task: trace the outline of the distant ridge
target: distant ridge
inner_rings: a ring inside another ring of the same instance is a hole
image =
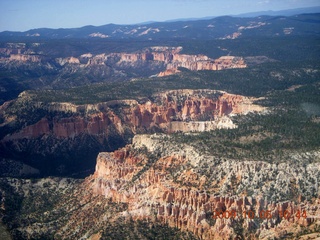
[[[314,6],[316,7],[300,8],[292,9],[276,11],[269,10],[267,11],[254,12],[236,15],[233,16],[240,17],[255,17],[264,15],[273,16],[290,16],[300,14],[316,13],[320,13],[320,6]]]
[[[121,39],[159,40],[168,39],[200,39],[204,40],[215,39],[231,39],[256,36],[271,37],[293,35],[297,36],[306,35],[320,35],[320,6],[312,8],[295,9],[282,11],[268,11],[253,13],[249,13],[236,16],[222,16],[213,18],[209,17],[203,19],[165,22],[150,22],[138,24],[128,25],[108,24],[100,26],[95,26],[89,25],[78,28],[62,28],[56,29],[42,28],[34,29],[23,32],[9,32],[11,31],[0,32],[0,40],[16,40],[17,38],[30,39]],[[306,13],[309,11],[314,11],[319,13]],[[303,13],[297,14],[299,12]]]
[[[320,6],[316,6],[314,7],[300,8],[283,10],[275,11],[270,10],[266,11],[252,12],[240,14],[233,15],[229,15],[227,16],[240,17],[256,17],[265,15],[266,16],[290,16],[300,14],[316,13],[320,13]],[[187,18],[173,19],[165,21],[166,22],[188,21],[207,20],[215,18],[221,16],[206,16],[208,17],[196,18]]]

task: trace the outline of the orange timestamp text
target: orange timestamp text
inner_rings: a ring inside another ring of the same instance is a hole
[[[280,218],[288,219],[292,217],[294,217],[298,219],[303,218],[307,219],[307,214],[305,210],[301,211],[297,211],[294,213],[289,212],[291,211],[286,210],[282,211],[278,211],[278,215],[272,215],[272,214],[271,210],[260,210],[257,214],[255,211],[251,210],[240,212],[238,212],[234,210],[229,211],[215,210],[212,217],[215,219],[226,219],[239,217],[253,219],[257,218],[262,219],[270,219],[277,216]]]

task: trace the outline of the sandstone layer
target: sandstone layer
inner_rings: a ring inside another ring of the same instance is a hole
[[[95,104],[77,105],[69,103],[40,103],[32,100],[32,94],[22,92],[17,100],[5,104],[0,107],[0,113],[3,120],[1,127],[5,130],[0,141],[0,148],[7,158],[20,157],[33,167],[46,167],[46,162],[57,165],[51,169],[64,169],[66,164],[70,163],[68,168],[73,168],[72,160],[77,161],[87,161],[80,160],[81,151],[92,154],[87,157],[93,160],[89,161],[93,167],[96,154],[102,150],[111,151],[124,146],[135,133],[162,132],[170,133],[179,131],[186,132],[208,131],[220,128],[235,128],[236,126],[229,117],[233,114],[244,114],[250,111],[263,111],[263,108],[253,103],[256,99],[212,90],[191,90],[185,89],[158,93],[142,100],[117,100]],[[38,156],[39,160],[35,161],[27,158],[30,154]],[[22,114],[36,112],[32,119]],[[63,161],[62,155],[71,161]],[[52,161],[53,157],[62,161]]]
[[[128,204],[128,209],[122,213],[124,217],[130,217],[134,219],[151,219],[155,217],[157,221],[168,224],[184,231],[191,231],[201,239],[223,239],[244,237],[253,239],[284,238],[289,232],[293,234],[310,225],[319,224],[320,202],[319,198],[307,201],[302,200],[301,196],[294,200],[271,200],[282,194],[287,195],[293,182],[302,182],[295,191],[304,192],[309,188],[315,193],[319,192],[319,187],[313,188],[312,183],[308,180],[312,175],[314,179],[319,179],[320,171],[319,165],[315,163],[308,164],[303,172],[303,165],[295,164],[294,168],[287,163],[283,163],[279,165],[258,161],[251,161],[235,162],[230,159],[218,160],[211,156],[205,156],[197,154],[197,150],[186,146],[174,147],[172,140],[168,136],[156,135],[138,135],[134,138],[132,146],[128,146],[113,153],[100,153],[97,159],[96,172],[86,180],[92,183],[92,187],[96,195],[102,195],[114,202]],[[208,183],[208,176],[200,173],[204,162],[213,168],[212,174],[215,180]],[[216,212],[235,212],[236,217],[227,217],[217,216]],[[256,190],[251,196],[240,192],[245,186]],[[237,182],[235,191],[240,191],[237,196],[233,195],[231,190],[232,178]],[[315,160],[319,160],[320,152],[313,153]],[[269,189],[271,181],[273,181],[273,190]],[[251,212],[254,217],[248,217],[247,212]],[[264,216],[265,211],[269,214],[268,218]],[[306,213],[303,217],[300,213]],[[286,216],[282,216],[285,211]]]
[[[152,69],[166,69],[158,74],[159,77],[170,75],[179,72],[178,68],[181,67],[194,71],[205,70],[209,70],[213,71],[234,68],[246,68],[247,65],[242,57],[230,56],[223,56],[217,59],[213,59],[201,54],[195,55],[181,54],[182,47],[171,47],[155,46],[131,53],[124,52],[116,53],[102,53],[95,55],[88,53],[79,56],[61,57],[49,60],[56,63],[62,67],[78,66],[81,68],[96,66],[111,66],[117,69],[134,68],[138,68],[142,66],[147,66]],[[4,56],[0,60],[12,62],[12,61],[38,63],[44,59],[40,54],[36,54],[32,52],[28,52],[28,49],[24,48],[10,49],[12,48],[2,48],[0,54]]]
[[[82,133],[91,135],[108,134],[108,127],[112,126],[121,134],[126,126],[134,132],[143,129],[147,131],[153,127],[156,127],[166,132],[172,132],[181,131],[185,132],[192,131],[206,131],[218,128],[231,128],[235,127],[231,120],[226,117],[231,114],[244,114],[254,111],[264,111],[263,107],[253,104],[254,98],[250,98],[218,91],[208,90],[175,90],[156,94],[143,104],[133,100],[112,101],[98,104],[76,105],[69,103],[51,103],[47,104],[37,103],[33,103],[37,108],[52,112],[70,113],[71,117],[57,117],[49,118],[45,116],[35,123],[27,126],[23,128],[19,131],[6,136],[4,140],[11,140],[27,138],[36,138],[41,136],[50,134],[58,138],[72,138]],[[6,112],[7,104],[2,107],[1,111]],[[113,106],[120,106],[116,113]],[[202,120],[203,124],[194,122]],[[28,97],[21,94],[21,98]],[[79,115],[82,111],[85,115]],[[192,127],[197,125],[200,127]]]

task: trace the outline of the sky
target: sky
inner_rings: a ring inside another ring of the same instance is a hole
[[[275,11],[281,10],[316,6],[320,6],[320,0],[0,0],[0,31],[24,31],[37,28],[67,28],[80,27],[88,25],[98,26],[111,23],[120,24],[132,24],[153,21],[162,21],[185,18],[198,18],[212,16],[233,15],[250,12],[274,10]]]

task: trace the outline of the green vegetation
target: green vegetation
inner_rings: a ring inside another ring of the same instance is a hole
[[[232,40],[211,40],[203,41],[197,40],[185,42],[182,45],[184,48],[183,52],[187,54],[197,54],[201,53],[213,58],[217,58],[224,55],[239,56],[247,57],[248,56],[263,56],[283,62],[291,62],[316,61],[319,57],[320,54],[319,37],[311,36],[306,37],[302,36],[269,37],[261,37],[253,36],[251,37],[234,39]]]
[[[19,217],[19,213],[22,206],[22,204],[23,196],[15,191],[16,190],[5,181],[0,180],[0,196],[4,201],[4,206],[6,206],[5,216],[3,210],[0,211],[0,215],[2,218],[3,223],[6,224],[9,229],[15,227],[15,225],[11,223],[13,219],[15,219]],[[5,194],[6,198],[3,198]]]
[[[276,111],[270,114],[240,116],[233,119],[240,127],[232,130],[219,130],[209,133],[203,133],[198,136],[186,136],[177,134],[177,138],[181,138],[183,142],[192,142],[205,152],[235,159],[257,159],[269,161],[281,161],[286,160],[286,152],[296,149],[312,150],[319,146],[319,122],[316,117],[319,111],[319,87],[317,83],[320,78],[319,63],[315,62],[293,63],[267,63],[244,69],[234,69],[219,71],[206,71],[192,72],[185,69],[179,74],[161,78],[138,79],[134,81],[117,83],[102,83],[62,90],[46,90],[30,91],[23,97],[10,103],[10,107],[0,116],[0,122],[4,120],[4,114],[8,117],[15,117],[15,121],[1,127],[1,137],[18,130],[27,125],[34,124],[45,116],[51,123],[53,118],[75,117],[74,113],[52,112],[44,110],[47,102],[73,102],[77,104],[94,103],[118,99],[136,99],[143,102],[155,93],[167,90],[178,89],[207,89],[224,90],[231,93],[263,97],[258,103],[272,108]],[[99,138],[84,135],[68,140],[72,147],[70,148],[61,141],[49,138],[45,141],[56,147],[55,151],[46,156],[38,155],[37,151],[47,149],[41,137],[30,141],[21,141],[21,146],[28,150],[14,155],[15,159],[20,159],[24,162],[39,169],[47,169],[47,164],[51,165],[50,169],[58,169],[61,165],[68,173],[75,169],[75,162],[83,162],[82,167],[93,170],[96,156],[99,151],[111,151],[125,145],[133,133],[126,129],[125,137],[121,135],[110,125],[108,138],[102,142]],[[123,118],[122,109],[128,106],[119,104],[111,107],[113,111]],[[5,157],[10,158],[14,148],[8,143]],[[156,132],[158,129],[146,129],[147,132]],[[294,90],[286,91],[293,86],[296,86]],[[37,147],[31,148],[27,145],[32,144]],[[81,151],[84,146],[87,151]]]
[[[78,239],[82,237],[86,234],[101,233],[103,239],[170,239],[174,240],[183,239],[194,240],[199,239],[189,232],[181,232],[179,229],[170,227],[166,224],[162,224],[155,219],[151,220],[139,220],[135,221],[131,218],[113,217],[129,208],[126,203],[115,203],[110,201],[103,196],[93,196],[89,189],[81,189],[81,185],[82,181],[70,179],[46,178],[32,181],[20,179],[0,179],[0,197],[3,197],[6,211],[1,210],[0,215],[3,221],[8,227],[14,239],[60,239],[64,238],[73,239]],[[75,231],[65,232],[65,226],[74,229],[78,229]],[[30,226],[34,231],[26,230]]]
[[[24,64],[12,62],[7,64],[0,64],[0,86],[4,89],[0,98],[0,104],[7,100],[14,99],[21,91],[33,89],[52,89],[42,92],[35,93],[45,101],[70,101],[78,103],[91,103],[108,99],[119,98],[127,92],[129,97],[139,97],[140,93],[144,96],[157,91],[180,88],[196,88],[229,89],[233,87],[237,93],[242,92],[247,95],[263,94],[274,85],[277,89],[289,82],[276,78],[277,74],[273,76],[267,75],[275,70],[280,72],[285,78],[296,72],[298,76],[293,75],[289,80],[296,80],[300,82],[304,79],[308,80],[312,76],[309,74],[305,75],[301,70],[309,67],[319,69],[319,57],[320,53],[319,36],[286,36],[270,37],[252,36],[229,40],[214,39],[210,40],[202,40],[164,39],[151,41],[141,40],[136,40],[86,39],[60,39],[52,40],[38,39],[40,45],[33,45],[30,39],[25,39],[26,47],[33,52],[40,53],[46,60],[42,63],[28,63]],[[264,64],[260,67],[223,71],[216,73],[187,74],[161,79],[152,79],[147,83],[139,81],[134,83],[124,83],[133,78],[142,78],[157,73],[163,66],[159,63],[155,65],[150,62],[140,63],[136,66],[116,66],[107,64],[107,66],[93,66],[81,68],[66,64],[62,67],[54,59],[73,56],[78,57],[83,54],[88,53],[96,54],[118,52],[135,52],[152,46],[183,46],[182,54],[203,54],[215,59],[225,55],[229,55],[245,57],[250,56],[265,56],[266,58],[279,61],[272,64]],[[4,40],[0,40],[0,46],[6,47]],[[114,69],[120,71],[125,74],[114,74]],[[200,77],[202,81],[192,81]],[[173,84],[169,81],[179,82],[180,78],[180,83]],[[94,87],[89,85],[100,83]],[[142,91],[145,87],[146,91]]]
[[[132,180],[130,184],[134,183],[141,175],[152,167],[159,159],[161,155],[159,152],[149,152],[147,148],[145,147],[146,148],[141,148],[135,153],[140,156],[143,155],[145,156],[146,162],[142,163],[144,164],[142,169],[138,172],[132,177]]]
[[[131,240],[132,239],[138,239],[145,240],[149,239],[160,240],[195,240],[199,239],[193,234],[189,232],[183,232],[176,228],[169,227],[168,225],[162,224],[155,222],[150,222],[138,220],[137,221],[121,219],[118,219],[116,222],[110,223],[106,226],[104,230],[103,229],[102,239],[106,240],[123,239]]]
[[[101,102],[118,99],[143,99],[150,96],[155,93],[167,90],[180,89],[206,89],[223,90],[232,93],[253,96],[262,96],[273,90],[284,90],[293,85],[314,83],[319,80],[320,74],[318,70],[320,66],[318,63],[306,62],[302,64],[286,63],[267,63],[245,69],[232,69],[220,71],[203,71],[193,72],[185,70],[179,74],[161,78],[138,79],[134,81],[118,83],[103,83],[62,90],[42,90],[36,91],[32,90],[28,91],[32,99],[36,101],[47,102],[72,102],[78,104],[84,104]]]
[[[260,103],[269,106],[274,111],[264,114],[251,114],[235,117],[234,120],[239,127],[235,129],[223,129],[195,134],[188,135],[182,134],[173,134],[175,141],[182,143],[187,143],[193,145],[202,152],[219,157],[228,157],[234,159],[245,160],[261,160],[271,162],[291,161],[287,153],[294,151],[310,151],[319,149],[320,145],[320,126],[319,122],[320,112],[320,89],[318,84],[313,85],[307,85],[299,88],[294,91],[276,91],[270,94],[267,99],[259,101]]]

